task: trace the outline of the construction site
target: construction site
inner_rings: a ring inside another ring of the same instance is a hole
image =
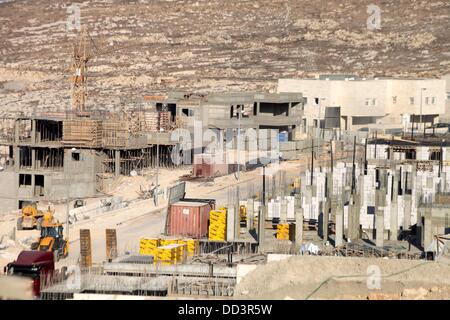
[[[166,90],[165,94],[147,92],[109,110],[97,108],[89,90],[91,60],[106,53],[83,25],[72,45],[70,72],[70,104],[60,110],[11,111],[0,117],[0,267],[0,299],[81,300],[179,300],[183,299],[248,300],[336,299],[385,300],[450,299],[450,123],[447,117],[450,104],[450,79],[368,79],[350,75],[323,74],[305,83],[303,79],[279,79],[277,90],[244,91],[226,90],[206,92]],[[328,87],[328,83],[349,91],[350,100]],[[368,89],[381,82],[375,94]],[[384,88],[391,96],[381,96]]]

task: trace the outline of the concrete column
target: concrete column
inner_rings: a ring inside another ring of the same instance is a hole
[[[34,144],[36,143],[36,121],[38,120],[32,120],[31,127],[31,143]]]
[[[312,206],[312,187],[307,185],[304,193],[305,199],[305,203],[309,205],[309,212],[302,212],[304,213],[304,217],[305,215],[309,218],[311,214]]]
[[[285,199],[281,199],[280,202],[280,223],[286,223],[287,221],[287,200]]]
[[[121,176],[120,175],[120,150],[115,150],[115,177]]]
[[[411,218],[412,200],[411,195],[404,195],[404,221],[403,228],[404,230],[408,230],[411,226]]]
[[[384,210],[379,208],[378,208],[376,212],[376,246],[379,247],[383,247],[384,243]]]
[[[17,119],[14,124],[14,143],[17,144],[19,143],[19,122]]]
[[[259,250],[261,250],[264,245],[265,239],[265,224],[266,208],[263,204],[262,206],[261,204],[260,209],[258,221],[258,232]]]
[[[14,147],[13,149],[14,167],[15,171],[19,171],[20,167],[20,148],[18,147]]]
[[[356,237],[354,230],[355,230],[355,217],[356,213],[354,199],[355,201],[355,196],[353,193],[350,197],[348,208],[347,223],[347,237],[351,240],[355,239]]]
[[[397,240],[398,238],[398,203],[396,202],[392,202],[390,208],[390,240]]]
[[[247,228],[248,230],[252,230],[253,229],[254,211],[254,200],[255,199],[251,198],[247,200],[247,220],[246,218]]]
[[[390,240],[397,240],[398,238],[398,228],[399,230],[398,223],[398,189],[399,173],[396,169],[393,176],[393,182],[391,199],[390,214]]]
[[[331,196],[329,193],[329,195],[325,202],[324,203],[323,217],[322,224],[322,233],[323,241],[326,243],[328,240],[328,231],[329,219],[329,215],[331,204]]]
[[[375,217],[376,239],[376,246],[381,247],[383,247],[384,243],[384,210],[386,203],[386,188],[385,190],[383,186],[382,188],[376,191],[376,208]]]
[[[424,229],[424,241],[423,246],[424,250],[427,250],[431,244],[433,240],[433,234],[432,215],[432,208],[430,207],[426,207],[425,209],[424,224],[425,222]]]
[[[33,148],[31,150],[31,170],[35,170],[36,168],[36,150],[37,149]]]
[[[353,194],[351,197],[348,218],[348,236],[351,240],[355,240],[359,238],[359,234],[360,214],[360,195],[358,194]]]
[[[296,227],[295,234],[295,243],[297,246],[301,246],[303,242],[303,209],[301,206],[301,199],[300,195],[296,195],[295,198],[295,229]]]
[[[227,241],[231,241],[235,240],[235,235],[236,237],[235,231],[236,211],[236,210],[235,206],[231,205],[229,205],[227,209]]]
[[[336,231],[335,232],[335,247],[342,246],[343,242],[344,221],[344,206],[342,201],[339,201],[336,209],[336,213],[335,218],[336,216],[335,227]]]

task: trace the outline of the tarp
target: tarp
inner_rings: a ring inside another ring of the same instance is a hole
[[[437,260],[443,257],[450,258],[450,234],[445,234],[447,235],[438,235],[434,236],[433,240],[429,246],[425,251],[430,252],[434,252],[435,254],[435,260]]]

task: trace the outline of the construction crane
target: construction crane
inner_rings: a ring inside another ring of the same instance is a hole
[[[72,61],[70,69],[72,73],[70,79],[71,83],[72,101],[72,110],[78,114],[82,114],[85,112],[87,92],[87,65],[92,56],[91,55],[91,50],[90,43],[88,40],[88,34],[87,29],[83,26],[76,42],[74,43],[72,57]]]

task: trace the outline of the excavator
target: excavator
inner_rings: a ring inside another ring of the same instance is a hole
[[[66,258],[69,253],[69,240],[63,236],[64,227],[59,221],[55,220],[52,213],[51,215],[47,216],[43,223],[41,225],[40,231],[41,231],[39,240],[32,245],[31,249],[43,252],[52,252],[54,256],[54,261],[57,262],[61,257]]]
[[[21,215],[17,221],[17,230],[30,229],[36,229],[40,231],[42,223],[52,218],[53,214],[49,207],[46,212],[37,209],[36,203],[32,203],[23,207],[21,211]]]

